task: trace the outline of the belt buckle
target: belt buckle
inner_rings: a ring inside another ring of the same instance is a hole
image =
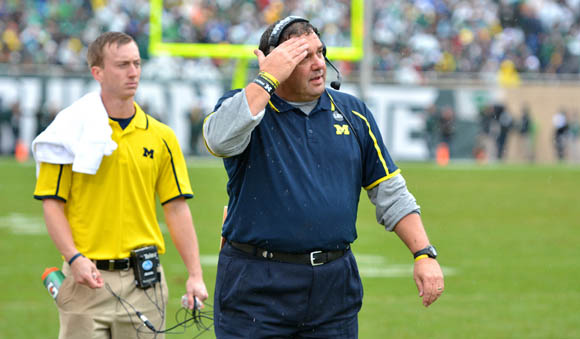
[[[109,260],[107,261],[109,261],[108,270],[111,271],[115,270],[115,260],[111,259]]]
[[[131,267],[131,263],[129,258],[127,258],[123,259],[123,260],[125,264],[125,267],[121,270],[125,271],[128,271]]]
[[[318,266],[324,264],[324,262],[316,263],[315,264],[315,259],[314,255],[317,254],[322,253],[322,251],[314,251],[310,253],[310,262],[311,266]]]

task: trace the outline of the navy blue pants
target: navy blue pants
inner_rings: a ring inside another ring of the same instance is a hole
[[[282,263],[253,256],[237,249],[226,243],[219,256],[219,260],[214,298],[214,318],[215,334],[218,339],[233,338],[358,338],[358,320],[357,316],[362,304],[363,290],[355,258],[350,250],[342,257],[326,264],[313,267],[309,265]]]

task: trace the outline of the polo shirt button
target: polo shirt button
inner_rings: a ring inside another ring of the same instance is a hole
[[[314,130],[310,129],[307,131],[311,134],[314,132],[312,131]]]

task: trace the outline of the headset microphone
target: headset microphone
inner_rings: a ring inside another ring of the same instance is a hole
[[[325,60],[335,71],[337,75],[337,80],[331,82],[330,86],[334,89],[337,90],[339,90],[341,85],[342,77],[340,72],[337,67],[334,66],[326,56],[324,56]]]

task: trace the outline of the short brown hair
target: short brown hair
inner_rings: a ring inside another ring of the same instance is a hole
[[[87,55],[87,60],[89,67],[97,66],[102,68],[103,66],[104,47],[113,44],[119,46],[134,42],[133,38],[127,34],[122,32],[106,32],[98,37],[98,38],[89,45]]]
[[[301,21],[293,23],[287,27],[281,32],[279,40],[278,45],[294,36],[299,36],[312,33],[319,35],[318,29],[311,24],[307,21]],[[274,23],[270,25],[262,35],[260,40],[259,49],[265,54],[263,55],[267,55],[277,46],[270,46],[269,41],[271,35],[275,26],[282,20],[279,20]]]

